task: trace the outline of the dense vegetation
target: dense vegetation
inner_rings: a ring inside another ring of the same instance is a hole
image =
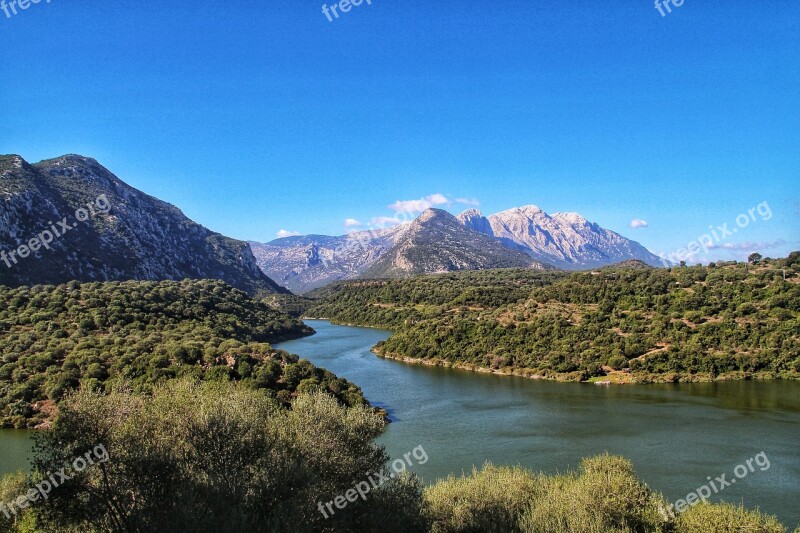
[[[309,391],[319,388],[332,392],[341,401],[352,406],[365,402],[358,387],[291,354],[273,349],[268,343],[311,334],[312,330],[297,320],[249,298],[246,294],[219,281],[186,280],[181,282],[114,282],[11,288],[0,287],[0,427],[33,427],[52,418],[56,403],[75,387],[104,390],[111,384],[125,382],[136,391],[147,391],[154,383],[185,375],[211,380],[241,380],[246,386],[267,389],[284,403],[299,391]]]
[[[400,359],[467,368],[487,368],[498,372],[563,379],[582,380],[622,370],[613,376],[622,380],[657,381],[729,379],[755,377],[798,378],[800,372],[800,256],[797,251],[784,260],[763,259],[758,264],[730,263],[660,269],[626,266],[591,272],[569,273],[504,270],[458,273],[394,280],[343,282],[310,294],[319,301],[307,311],[307,316],[328,317],[335,322],[389,328],[394,334],[376,347],[376,353]]]
[[[299,318],[316,302],[314,300],[306,297],[293,294],[270,294],[256,296],[259,300],[274,308],[278,309],[282,312],[292,317]]]
[[[71,462],[102,445],[108,461],[89,466],[36,502],[8,518],[0,513],[0,529],[15,532],[185,531],[268,532],[356,531],[361,532],[486,532],[576,533],[625,532],[720,533],[730,532],[777,533],[786,531],[774,518],[731,505],[700,504],[673,518],[659,510],[667,503],[637,479],[629,462],[621,458],[604,455],[584,460],[579,471],[551,477],[516,468],[486,466],[469,476],[444,480],[424,490],[418,477],[406,474],[388,478],[385,483],[326,518],[319,510],[319,504],[344,494],[375,471],[389,476],[386,452],[373,441],[383,427],[381,419],[364,406],[345,407],[323,392],[299,395],[288,410],[262,392],[229,382],[198,382],[181,378],[156,386],[149,397],[116,390],[102,396],[83,389],[66,400],[52,430],[40,433],[33,474],[8,475],[0,481],[0,501],[10,502]]]

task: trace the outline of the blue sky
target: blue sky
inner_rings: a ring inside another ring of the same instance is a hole
[[[214,230],[241,239],[269,241],[280,231],[344,234],[346,218],[363,222],[392,215],[394,202],[442,196],[452,202],[436,204],[457,213],[475,199],[485,214],[532,203],[548,211],[575,211],[658,252],[672,252],[752,208],[767,201],[773,217],[759,218],[725,239],[707,258],[740,257],[754,249],[775,257],[800,247],[800,6],[796,1],[687,0],[663,17],[650,0],[531,2],[423,1],[371,0],[329,22],[318,3],[294,0],[171,3],[146,1],[42,0],[8,17],[0,10],[1,153],[17,153],[32,162],[70,152],[94,157],[131,185],[181,207],[188,216]],[[633,219],[646,221],[647,227],[630,228]]]

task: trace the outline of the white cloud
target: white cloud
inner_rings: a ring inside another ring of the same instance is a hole
[[[784,239],[780,239],[770,242],[753,242],[731,243],[724,243],[720,245],[712,244],[707,248],[711,249],[722,249],[745,252],[763,251],[785,245],[787,243]]]
[[[356,219],[352,218],[347,218],[343,223],[345,227],[355,227],[362,226],[362,223]]]
[[[301,235],[299,234],[301,233],[294,231],[289,231],[284,229],[280,229],[277,233],[277,238],[282,238]]]
[[[415,200],[399,200],[388,206],[392,210],[397,213],[408,213],[417,214],[423,212],[429,208],[443,205],[460,204],[474,206],[479,206],[480,202],[474,198],[473,199],[462,197],[452,199],[441,193],[434,193]]]
[[[480,206],[480,202],[476,199],[475,198],[471,199],[463,198],[457,198],[453,201],[456,203],[473,206],[478,207],[476,206]]]
[[[434,206],[451,203],[449,199],[440,193],[435,193],[416,200],[399,200],[388,206],[392,210],[396,212],[415,213],[420,213]]]
[[[380,217],[375,217],[370,220],[370,225],[374,227],[378,228],[397,225],[403,222],[396,217],[378,216]]]
[[[648,227],[648,223],[645,220],[637,218],[635,218],[630,221],[629,226],[632,228],[639,228]]]

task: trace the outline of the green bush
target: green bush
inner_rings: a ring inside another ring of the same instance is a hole
[[[103,396],[80,390],[63,403],[53,431],[38,433],[35,460],[35,473],[56,471],[66,462],[103,443],[110,460],[87,469],[52,492],[49,500],[30,511],[46,531],[217,531],[360,531],[363,525],[384,523],[388,510],[402,501],[406,509],[393,509],[401,523],[417,524],[423,531],[419,480],[401,477],[368,494],[368,500],[352,503],[326,520],[317,503],[330,501],[365,479],[365,473],[385,472],[386,452],[373,441],[383,431],[384,421],[367,407],[344,407],[326,392],[298,396],[288,410],[262,392],[224,381],[202,383],[180,378],[154,388],[151,396],[140,396],[119,389]]]
[[[666,520],[657,510],[663,501],[661,497],[650,492],[648,488],[637,479],[629,462],[621,457],[604,455],[583,460],[578,473],[548,479],[547,488],[532,501],[526,513],[521,520],[522,530],[528,532],[556,533],[561,532],[634,532],[659,531],[666,526]]]
[[[488,464],[480,471],[474,470],[470,477],[450,477],[430,487],[425,493],[428,514],[432,524],[431,532],[440,533],[495,531],[513,532],[521,531],[519,521],[530,501],[543,491],[542,487],[546,482],[544,476],[538,476],[522,468],[496,467]]]
[[[740,506],[725,503],[715,504],[702,503],[693,506],[677,517],[677,533],[718,533],[722,532],[739,533],[785,533],[786,529],[775,517],[763,514],[759,510],[749,511]]]

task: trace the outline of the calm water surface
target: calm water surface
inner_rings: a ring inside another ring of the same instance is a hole
[[[554,473],[577,467],[581,458],[606,451],[630,458],[639,477],[673,502],[723,473],[730,481],[735,467],[763,451],[769,460],[769,468],[762,471],[759,467],[711,499],[742,503],[776,515],[791,529],[800,524],[800,382],[737,382],[698,384],[602,386],[587,384],[546,382],[411,365],[378,358],[369,349],[390,333],[382,330],[337,326],[325,321],[307,321],[318,333],[314,336],[283,343],[278,347],[299,355],[359,385],[371,403],[387,408],[393,421],[381,440],[392,457],[398,457],[422,444],[430,460],[413,468],[427,482],[467,471],[490,460],[496,464],[519,464],[534,470]]]
[[[358,384],[372,403],[387,408],[393,421],[380,440],[395,458],[422,444],[430,460],[413,468],[427,482],[467,471],[488,461],[498,464],[519,465],[553,474],[578,466],[581,457],[606,452],[623,455],[632,460],[638,476],[673,502],[723,473],[729,481],[736,466],[764,451],[771,466],[762,472],[759,468],[712,498],[741,503],[776,515],[791,529],[800,524],[800,382],[744,382],[606,387],[587,384],[555,383],[404,364],[376,357],[369,350],[376,342],[389,336],[388,331],[330,325],[328,321],[307,321],[318,333],[314,336],[279,344],[280,348],[300,355]],[[0,431],[0,474],[28,468],[31,447],[30,432],[5,430]]]
[[[32,431],[24,430],[0,430],[0,476],[20,470],[29,470],[33,442],[31,438],[33,433]]]

